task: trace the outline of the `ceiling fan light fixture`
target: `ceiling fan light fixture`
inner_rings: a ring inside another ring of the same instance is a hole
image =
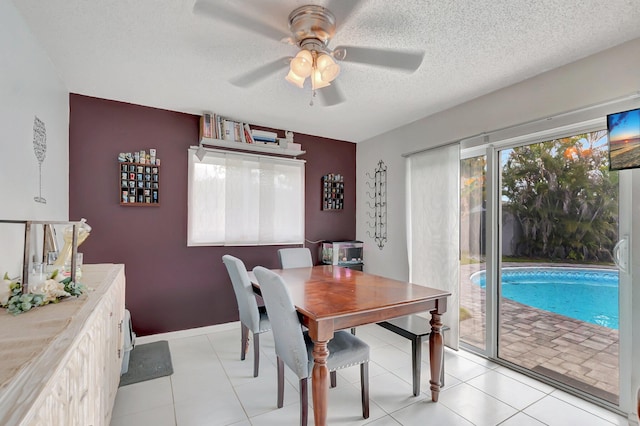
[[[307,77],[311,74],[313,66],[313,58],[311,52],[303,49],[299,51],[296,55],[291,61],[290,66],[290,70],[295,73],[299,77],[303,79]]]
[[[318,68],[314,68],[314,69],[311,75],[312,89],[313,90],[321,89],[330,85],[330,81],[327,81],[322,78],[321,72]]]
[[[317,57],[317,64],[316,68],[319,70],[322,80],[326,82],[330,82],[334,80],[338,75],[340,71],[340,67],[334,60],[330,55],[323,53]]]
[[[303,88],[304,82],[306,78],[307,77],[302,77],[298,75],[291,69],[285,78],[285,79],[294,85],[300,88]]]

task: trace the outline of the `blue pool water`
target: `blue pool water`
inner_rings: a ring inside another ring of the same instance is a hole
[[[517,267],[517,268],[502,268],[502,296],[523,304],[539,309],[614,329],[618,329],[618,270],[553,267]],[[485,289],[486,282],[485,271],[481,271],[471,275],[471,281]]]

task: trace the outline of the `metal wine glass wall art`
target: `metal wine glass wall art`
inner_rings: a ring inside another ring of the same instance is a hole
[[[368,236],[374,239],[380,250],[382,250],[387,239],[387,167],[381,159],[374,170],[373,177],[368,171],[366,175],[369,180],[365,182],[371,191],[367,191],[367,195],[371,199],[366,202],[372,211],[368,211],[367,214],[371,220],[367,220],[367,224],[371,229],[367,231]]]
[[[36,116],[34,119],[33,134],[33,142],[34,152],[39,164],[39,195],[33,198],[35,201],[41,203],[46,204],[46,199],[42,197],[42,164],[46,156],[46,132],[45,123]]]

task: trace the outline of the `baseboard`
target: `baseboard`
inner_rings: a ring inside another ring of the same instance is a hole
[[[135,344],[144,344],[164,340],[190,337],[231,330],[239,330],[240,321],[234,322],[202,327],[176,331],[145,336],[140,337],[136,337]]]

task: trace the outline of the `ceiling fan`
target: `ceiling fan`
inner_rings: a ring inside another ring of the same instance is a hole
[[[299,50],[293,57],[279,58],[232,79],[231,83],[240,87],[248,87],[264,79],[277,72],[282,72],[286,80],[302,89],[308,77],[314,97],[318,93],[325,106],[340,104],[344,99],[335,79],[339,75],[341,68],[339,63],[344,62],[358,63],[409,72],[417,70],[422,63],[424,52],[352,46],[338,46],[332,49],[328,45],[336,33],[337,26],[335,16],[329,9],[340,11],[344,23],[361,0],[333,0],[325,7],[311,4],[298,7],[289,14],[288,21],[289,34],[279,28],[233,9],[222,3],[214,4],[207,0],[198,0],[194,6],[194,13],[206,15],[277,41],[297,46]],[[288,65],[289,69],[288,75],[284,72]]]

